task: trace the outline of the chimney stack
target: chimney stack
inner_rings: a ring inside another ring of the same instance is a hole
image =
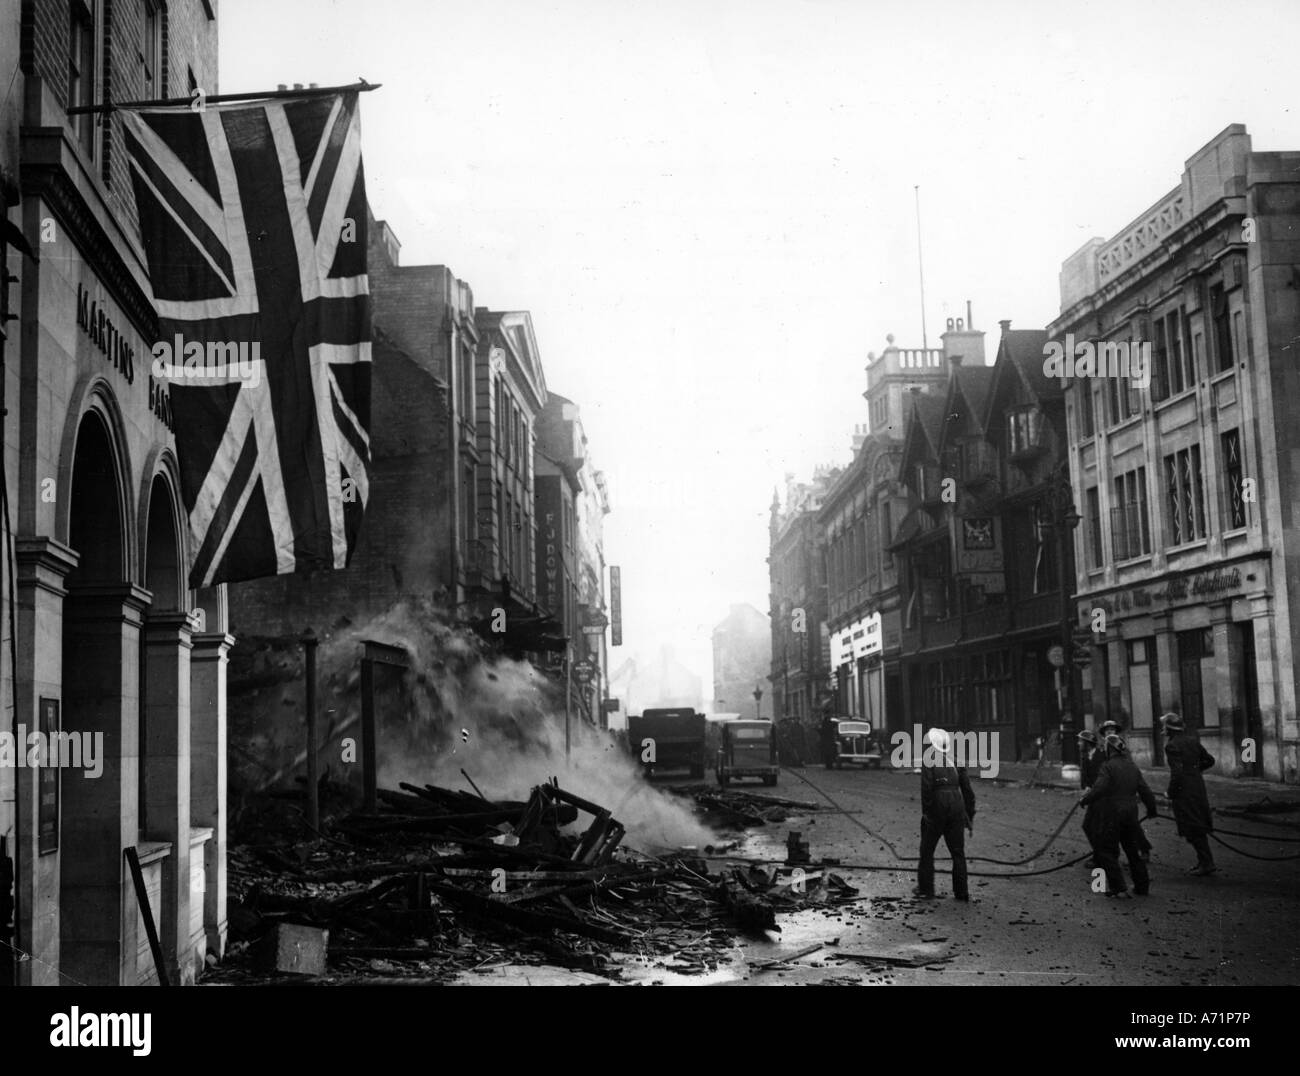
[[[999,322],[1001,330],[1004,334],[1010,330],[1011,324],[1011,319],[1004,319]]]
[[[966,326],[968,330],[974,330],[973,322],[972,305],[971,300],[967,299],[967,311]]]

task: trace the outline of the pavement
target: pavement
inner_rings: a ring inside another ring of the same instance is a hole
[[[1210,878],[1187,875],[1195,854],[1177,834],[1164,801],[1166,771],[1148,771],[1148,779],[1161,802],[1161,818],[1144,825],[1152,849],[1150,896],[1121,901],[1106,896],[1085,864],[1064,865],[1088,852],[1076,811],[1051,847],[1042,848],[1077,801],[1081,790],[1048,773],[1049,786],[1027,784],[1035,767],[1004,763],[996,779],[977,779],[975,831],[967,840],[972,900],[953,901],[943,849],[937,860],[937,900],[912,898],[915,864],[894,856],[915,857],[919,845],[920,776],[908,770],[783,769],[776,789],[740,782],[738,790],[823,805],[823,811],[793,810],[786,822],[749,831],[709,865],[714,873],[744,859],[783,864],[788,832],[798,830],[810,844],[813,871],[827,858],[839,861],[829,868],[861,891],[855,903],[778,915],[781,932],[737,940],[733,950],[705,975],[675,972],[670,961],[628,957],[622,964],[622,982],[649,985],[1294,985],[1300,982],[1300,842],[1300,818],[1300,789],[1261,781],[1206,777],[1217,828],[1247,835],[1223,837],[1255,860],[1212,844],[1220,870]],[[591,983],[599,978],[552,969],[506,968],[478,978],[478,983]],[[1282,810],[1258,816],[1241,808],[1264,803]],[[1013,861],[1017,866],[979,862],[974,857]]]
[[[1214,844],[1219,873],[1205,879],[1185,874],[1195,855],[1177,834],[1162,802],[1162,817],[1144,827],[1153,845],[1151,895],[1122,902],[1093,891],[1091,871],[1082,864],[1042,873],[1088,852],[1076,812],[1053,846],[1019,867],[970,861],[972,901],[952,901],[949,878],[939,873],[937,901],[912,899],[913,865],[897,861],[880,838],[890,841],[901,855],[916,856],[919,839],[919,776],[908,771],[807,769],[783,771],[777,794],[794,799],[832,801],[841,809],[809,813],[749,839],[748,849],[782,860],[787,830],[800,829],[811,845],[812,859],[839,858],[845,865],[838,872],[862,891],[863,901],[845,908],[781,918],[781,942],[745,946],[746,965],[736,984],[960,985],[1293,985],[1300,981],[1300,859],[1267,861],[1246,858]],[[1002,768],[997,779],[976,781],[977,810],[974,833],[967,840],[967,856],[1020,861],[1041,847],[1078,799],[1078,787],[1028,787],[1032,766],[1023,775],[1014,764]],[[1299,812],[1262,818],[1236,812],[1264,799],[1300,808],[1300,789],[1264,782],[1211,778],[1209,792],[1218,828],[1270,838],[1224,837],[1234,845],[1261,857],[1300,856],[1300,842]],[[838,941],[783,968],[756,974],[754,963],[832,938]],[[1147,776],[1162,801],[1163,771],[1151,771]],[[871,967],[868,954],[892,958],[892,963]],[[896,961],[910,955],[922,965],[908,968]]]
[[[1237,778],[1208,772],[1203,774],[1212,803],[1216,808],[1229,807],[1235,810],[1250,805],[1256,805],[1266,800],[1277,805],[1295,805],[1296,813],[1280,812],[1274,820],[1300,827],[1300,785],[1290,785],[1258,778]],[[1000,762],[996,780],[1078,791],[1078,781],[1067,781],[1061,777],[1060,764],[1044,764],[1041,768],[1035,763]],[[1166,768],[1140,767],[1147,782],[1159,798],[1168,784],[1169,773]]]

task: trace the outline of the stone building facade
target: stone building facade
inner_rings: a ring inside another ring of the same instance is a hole
[[[789,718],[809,723],[830,696],[824,536],[818,515],[827,491],[838,476],[838,469],[818,468],[811,483],[798,483],[788,474],[784,501],[774,492],[769,523],[770,620],[772,636],[770,679],[773,717],[778,721]]]
[[[898,563],[890,547],[897,526],[903,521],[909,506],[907,488],[898,477],[906,416],[913,391],[934,392],[945,388],[948,376],[943,349],[905,349],[897,347],[891,335],[880,355],[869,353],[866,369],[868,423],[854,435],[854,459],[829,489],[818,517],[825,541],[830,670],[834,685],[836,714],[872,722],[874,729],[902,729],[901,640]],[[965,348],[967,329],[954,323],[946,343]]]
[[[1297,780],[1297,645],[1300,641],[1300,548],[1295,517],[1300,476],[1292,410],[1300,392],[1293,342],[1300,336],[1300,299],[1294,266],[1300,258],[1300,152],[1255,152],[1244,126],[1232,124],[1189,158],[1177,186],[1110,239],[1092,239],[1064,262],[1061,272],[1061,312],[1048,331],[1061,344],[1125,345],[1150,352],[1151,380],[1132,367],[1066,378],[1072,484],[1081,494],[1083,564],[1076,606],[1081,626],[1100,625],[1087,678],[1093,717],[1113,716],[1125,723],[1138,761],[1162,763],[1159,715],[1178,711],[1216,758],[1220,772]]]
[[[4,176],[17,177],[19,205],[5,207],[35,256],[28,258],[6,244],[6,264],[21,281],[9,295],[17,320],[6,325],[4,462],[18,593],[5,592],[6,610],[16,605],[17,668],[0,656],[6,698],[16,697],[15,730],[57,730],[85,746],[101,745],[100,770],[0,766],[0,831],[17,871],[15,933],[5,941],[22,954],[14,975],[20,983],[136,984],[152,980],[154,971],[124,850],[136,848],[160,932],[166,970],[174,983],[192,981],[207,952],[221,956],[226,939],[225,668],[230,647],[223,586],[194,593],[187,583],[192,554],[166,393],[152,378],[147,357],[157,336],[157,317],[138,233],[119,117],[66,114],[69,107],[102,104],[106,86],[117,101],[185,95],[191,83],[213,94],[217,88],[217,30],[214,8],[200,0],[33,1],[0,5],[0,57],[18,42],[14,80],[0,140]]]

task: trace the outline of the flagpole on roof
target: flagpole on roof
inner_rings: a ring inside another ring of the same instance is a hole
[[[326,87],[296,87],[291,89],[211,95],[202,98],[206,105],[247,101],[313,97],[333,95],[350,92],[365,92],[380,88],[383,84],[371,84],[363,79],[354,84]],[[77,106],[66,110],[66,115],[105,114],[120,110],[154,108],[191,108],[195,98],[187,97],[115,103],[109,102],[97,105]]]

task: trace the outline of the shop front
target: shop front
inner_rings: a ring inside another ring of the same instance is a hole
[[[1273,588],[1268,557],[1256,555],[1205,569],[1165,574],[1142,584],[1100,591],[1080,600],[1080,615],[1092,617],[1094,609],[1104,611],[1106,631],[1084,676],[1094,723],[1112,717],[1124,725],[1135,760],[1141,765],[1164,765],[1159,717],[1166,712],[1179,713],[1217,761],[1217,771],[1227,775],[1281,778],[1278,731],[1264,714],[1275,711],[1270,700],[1276,678]]]

